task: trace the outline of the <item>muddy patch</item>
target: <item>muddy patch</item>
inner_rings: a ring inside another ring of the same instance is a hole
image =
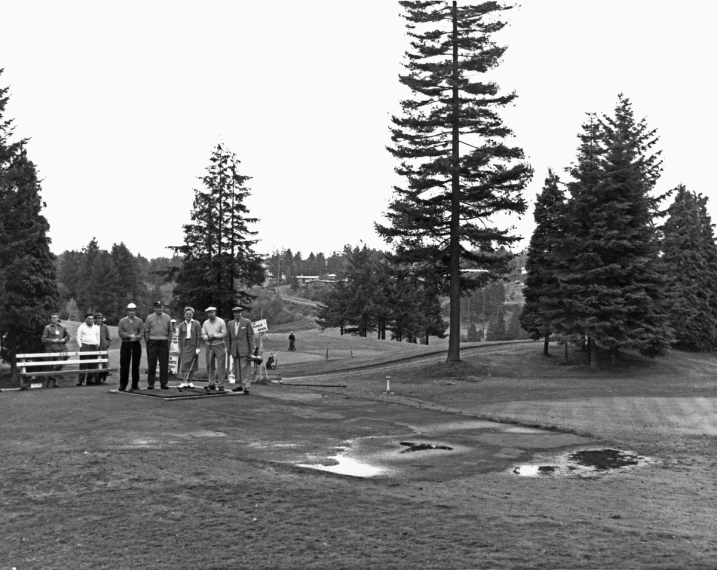
[[[589,477],[612,472],[624,472],[632,468],[656,462],[654,459],[641,456],[633,452],[614,449],[587,449],[567,453],[546,460],[544,464],[531,464],[515,466],[512,470],[513,474],[525,477],[556,476],[568,476]]]

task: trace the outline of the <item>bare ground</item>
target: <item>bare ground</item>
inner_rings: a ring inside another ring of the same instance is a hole
[[[0,568],[369,568],[714,568],[717,564],[717,477],[717,416],[716,357],[678,353],[655,363],[626,354],[619,364],[591,371],[576,353],[567,367],[557,357],[541,358],[539,344],[488,346],[463,350],[464,364],[447,367],[430,347],[395,353],[393,365],[384,342],[299,334],[300,352],[292,363],[283,360],[281,374],[296,383],[346,384],[347,388],[260,386],[251,397],[178,402],[111,394],[101,387],[1,393],[0,490]],[[564,448],[533,450],[497,434],[481,438],[480,450],[495,459],[457,465],[417,463],[412,475],[359,479],[296,467],[296,457],[312,461],[357,438],[380,438],[437,420],[438,414],[452,419],[493,418],[591,439],[597,446],[629,449],[654,460],[653,464],[600,477],[522,478],[505,471],[506,464],[538,460]],[[345,371],[332,371],[323,356],[327,342],[330,350],[366,351],[343,358]],[[384,395],[386,376],[391,376],[392,395]]]

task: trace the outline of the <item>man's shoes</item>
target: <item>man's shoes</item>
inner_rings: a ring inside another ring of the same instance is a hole
[[[152,390],[154,389],[154,385],[148,385],[147,388],[147,390]]]
[[[250,392],[249,389],[244,389],[244,394],[249,395]]]
[[[131,387],[126,391],[130,392],[134,392],[135,390],[135,388],[131,388]]]
[[[165,384],[163,385],[161,385],[160,388],[164,390],[168,390],[170,388]]]
[[[241,387],[237,387],[232,389],[232,392],[243,392],[243,388]]]
[[[205,386],[205,391],[214,391],[216,390],[216,386],[215,385]]]
[[[177,388],[188,388],[189,386],[189,384],[185,382],[183,382],[177,386],[179,387]]]
[[[195,388],[195,386],[190,382],[189,384],[188,382],[186,387],[191,388]]]
[[[83,384],[83,382],[82,381],[78,381],[76,385],[77,386],[82,386]]]
[[[126,391],[126,388],[122,387],[121,387],[117,389],[119,390],[118,391],[122,392]]]

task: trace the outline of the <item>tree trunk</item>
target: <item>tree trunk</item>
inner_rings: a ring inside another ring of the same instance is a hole
[[[598,364],[597,345],[595,341],[592,337],[589,337],[589,348],[590,360],[591,368],[598,369]]]
[[[543,356],[549,356],[549,350],[550,334],[546,332],[544,340],[543,352]]]
[[[449,343],[447,361],[452,362],[460,361],[460,243],[459,238],[460,218],[459,137],[459,117],[460,108],[458,84],[459,75],[458,60],[458,36],[457,13],[457,2],[454,0],[452,7],[452,23],[453,60],[452,77],[453,82],[452,95],[453,118],[452,133],[452,184],[451,207],[450,242],[450,322]]]
[[[612,346],[610,352],[611,364],[614,365],[617,363],[619,351],[619,347],[617,346]]]

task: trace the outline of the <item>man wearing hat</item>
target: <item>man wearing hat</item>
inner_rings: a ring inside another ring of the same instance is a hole
[[[77,329],[76,340],[81,352],[94,352],[99,350],[100,337],[99,334],[99,327],[94,325],[94,313],[87,313],[85,317],[85,322]],[[97,374],[81,373],[79,375],[77,385],[81,386],[85,380],[87,385],[92,385]],[[80,364],[80,371],[85,370],[98,368],[95,362],[90,364]],[[84,356],[80,355],[80,360],[96,359],[97,355],[90,355]]]
[[[209,384],[205,390],[214,390],[225,391],[223,386],[226,366],[226,351],[225,340],[227,333],[226,325],[222,318],[216,317],[216,308],[212,306],[205,310],[208,318],[203,322],[201,336],[207,345],[206,354],[207,369]]]
[[[47,353],[54,353],[53,360],[67,360],[67,354],[66,343],[71,338],[67,330],[60,322],[59,313],[55,312],[51,314],[51,323],[45,326],[41,339]],[[58,387],[56,376],[47,376],[44,386],[49,387],[51,382],[53,387]],[[49,367],[51,371],[60,371],[63,365],[53,365]]]
[[[102,351],[108,350],[112,340],[109,331],[109,327],[105,324],[105,320],[102,313],[96,313],[94,317],[94,323],[99,329],[100,342],[99,343],[99,350]],[[97,384],[104,384],[108,375],[107,371],[97,373]],[[107,362],[107,367],[110,365]]]
[[[191,378],[191,374],[199,369],[198,363],[200,350],[201,326],[199,322],[193,319],[194,310],[191,306],[184,309],[184,319],[179,326],[178,333],[178,338],[180,361],[180,374],[184,377],[184,381],[180,385],[181,388],[194,388]]]
[[[243,392],[248,395],[251,383],[251,358],[254,347],[254,332],[251,321],[243,317],[243,313],[244,307],[240,304],[233,308],[234,320],[230,322],[228,327],[229,331],[230,354],[233,359],[234,372],[236,381],[239,385],[232,390],[235,392]]]
[[[142,351],[140,342],[144,334],[144,323],[141,319],[136,317],[137,306],[133,303],[129,303],[127,307],[127,316],[121,319],[118,326],[118,334],[121,339],[120,358],[120,391],[125,391],[129,382],[130,363],[131,364],[132,376],[132,380],[130,391],[139,390],[140,362]]]
[[[169,357],[169,344],[173,333],[171,320],[170,316],[163,312],[163,304],[160,300],[154,303],[154,313],[150,314],[145,321],[144,334],[147,346],[148,376],[148,389],[154,389],[156,374],[157,361],[159,360],[160,376],[160,389],[168,389]]]

